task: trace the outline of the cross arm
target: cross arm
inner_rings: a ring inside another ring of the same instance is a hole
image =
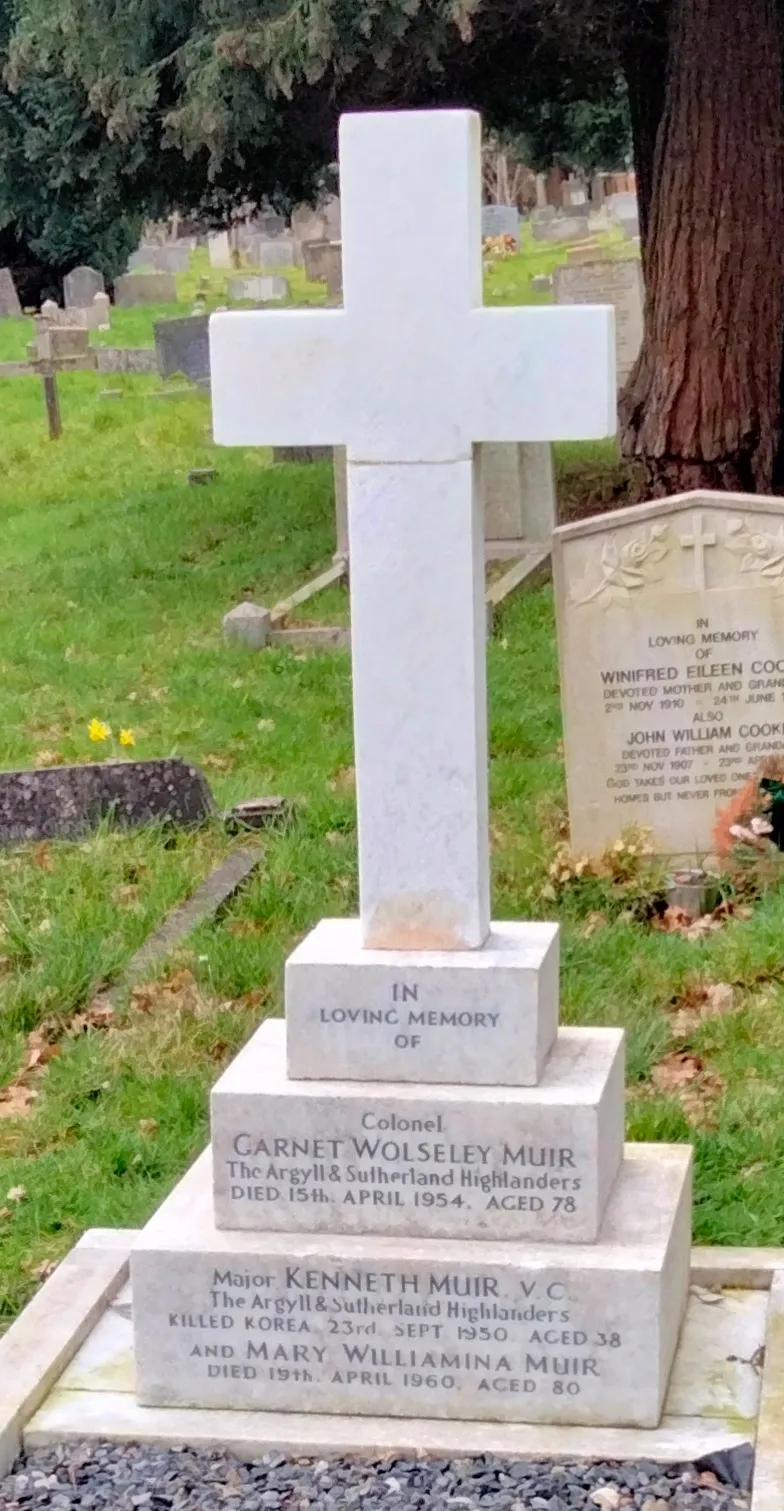
[[[346,409],[345,318],[342,310],[282,310],[215,313],[210,320],[211,381],[214,436],[217,444],[257,446],[339,445],[345,442]]]
[[[472,420],[475,439],[484,442],[525,442],[601,438],[614,435],[617,429],[617,402],[614,312],[612,306],[485,308],[472,311],[468,321],[471,369],[477,376]]]

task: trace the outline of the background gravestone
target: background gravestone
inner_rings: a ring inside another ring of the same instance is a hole
[[[121,826],[134,827],[165,818],[182,825],[200,823],[215,810],[209,786],[199,770],[176,758],[144,761],[113,761],[47,769],[0,772],[0,845],[54,838],[77,839],[111,814]]]
[[[155,345],[159,372],[164,379],[179,373],[183,374],[203,388],[208,389],[210,382],[209,316],[205,314],[159,321],[154,324]]]
[[[644,291],[641,262],[635,256],[621,259],[603,259],[580,265],[557,266],[554,271],[554,285],[555,303],[562,305],[587,304],[613,304],[616,316],[617,379],[619,388],[625,382],[637,358],[642,341],[644,325]]]
[[[85,265],[75,268],[64,277],[63,285],[64,302],[66,309],[88,309],[92,307],[94,296],[105,291],[103,275],[97,270]]]
[[[0,318],[16,318],[22,316],[22,310],[11,271],[7,268],[0,268]]]
[[[498,205],[485,205],[482,210],[482,222],[481,233],[483,239],[505,236],[514,238],[516,245],[519,249],[520,233],[520,217],[516,206]]]
[[[281,236],[271,239],[256,236],[248,238],[244,248],[245,256],[249,264],[255,268],[275,270],[279,268],[300,265],[302,260],[301,245],[289,236]]]
[[[114,303],[120,307],[130,307],[142,304],[157,303],[177,303],[176,279],[172,272],[135,272],[119,276],[114,283]]]
[[[247,274],[234,276],[228,280],[227,291],[230,300],[246,300],[263,302],[286,299],[290,292],[288,280],[279,276],[259,274]]]
[[[173,243],[169,244],[144,244],[128,258],[128,272],[148,270],[157,272],[174,273],[187,271],[190,263],[191,248],[189,243]]]
[[[579,851],[599,852],[631,823],[650,827],[658,854],[703,856],[711,853],[714,818],[764,757],[784,749],[784,500],[707,492],[688,494],[596,517],[554,531],[554,570],[572,845]]]

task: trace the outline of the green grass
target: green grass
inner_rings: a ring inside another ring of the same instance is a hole
[[[329,562],[335,541],[329,466],[271,468],[266,450],[216,451],[208,437],[209,404],[199,393],[161,402],[155,379],[112,378],[123,399],[100,400],[104,379],[77,373],[60,379],[65,434],[56,445],[47,440],[37,380],[0,380],[2,572],[0,600],[0,766],[11,768],[53,758],[82,761],[103,754],[86,735],[91,717],[134,731],[138,756],[180,754],[204,767],[221,808],[245,797],[282,792],[296,805],[292,825],[265,838],[263,866],[226,914],[198,929],[169,965],[181,973],[172,991],[118,1012],[115,1029],[66,1037],[37,1083],[38,1098],[24,1119],[0,1119],[0,1329],[37,1285],[41,1266],[61,1256],[87,1225],[142,1224],[206,1138],[207,1092],[216,1075],[265,1013],[282,1011],[281,966],[293,943],[323,915],[350,914],[357,904],[349,658],[274,648],[256,657],[221,644],[220,618],[245,592],[269,605]],[[630,1136],[693,1141],[697,1154],[695,1227],[702,1242],[777,1244],[784,1240],[784,968],[780,965],[784,891],[770,891],[749,918],[696,945],[634,923],[613,888],[595,881],[570,888],[557,906],[541,896],[565,811],[552,594],[547,587],[508,600],[489,650],[490,726],[494,913],[502,918],[560,916],[563,926],[562,1004],[566,1022],[619,1024],[629,1032]],[[24,1060],[26,1036],[43,1020],[66,1020],[116,975],[146,935],[237,841],[216,822],[195,833],[101,831],[82,843],[35,846],[0,853],[0,1087],[10,1081]],[[649,1069],[672,1044],[667,1011],[674,998],[698,978],[736,985],[739,1011],[700,1027],[691,1046],[725,1082],[710,1130],[694,1129],[674,1099],[650,1094]],[[524,296],[531,256],[553,258],[551,248],[507,260],[488,277],[518,278]],[[335,588],[309,611],[328,623],[347,616],[345,593]],[[114,317],[124,328],[151,332],[152,312],[128,311]],[[191,489],[186,472],[209,464],[218,470],[214,485]],[[585,919],[598,908],[609,921],[586,938]],[[0,339],[10,345],[13,324],[24,348],[24,322],[3,322]],[[560,457],[567,469],[584,454],[571,448]],[[613,464],[608,451],[594,454],[593,466]],[[18,1204],[5,1196],[16,1185],[27,1191]]]

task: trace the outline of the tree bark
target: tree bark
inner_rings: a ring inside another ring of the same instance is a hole
[[[647,261],[648,240],[654,181],[654,166],[657,137],[665,106],[669,39],[670,0],[645,0],[635,5],[632,23],[622,45],[623,70],[628,88],[640,224],[641,253],[644,267]]]
[[[645,334],[640,355],[620,402],[623,453],[643,461],[654,497],[695,488],[770,491],[780,425],[780,379],[784,341],[784,122],[781,36],[775,0],[674,0],[665,108],[659,128],[654,166],[646,271],[647,288]]]

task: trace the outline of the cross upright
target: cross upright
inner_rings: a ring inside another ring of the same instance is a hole
[[[343,309],[221,313],[210,320],[214,439],[225,445],[346,445],[347,453],[352,656],[362,938],[369,949],[479,949],[490,933],[483,527],[477,443],[601,438],[615,433],[617,423],[613,311],[602,307],[484,309],[482,296],[480,119],[471,111],[362,113],[342,117],[339,147],[344,300]]]
[[[681,535],[680,542],[682,547],[694,550],[695,587],[699,590],[706,590],[705,554],[706,548],[717,545],[717,539],[715,533],[711,532],[703,533],[703,515],[693,516],[691,534]]]

